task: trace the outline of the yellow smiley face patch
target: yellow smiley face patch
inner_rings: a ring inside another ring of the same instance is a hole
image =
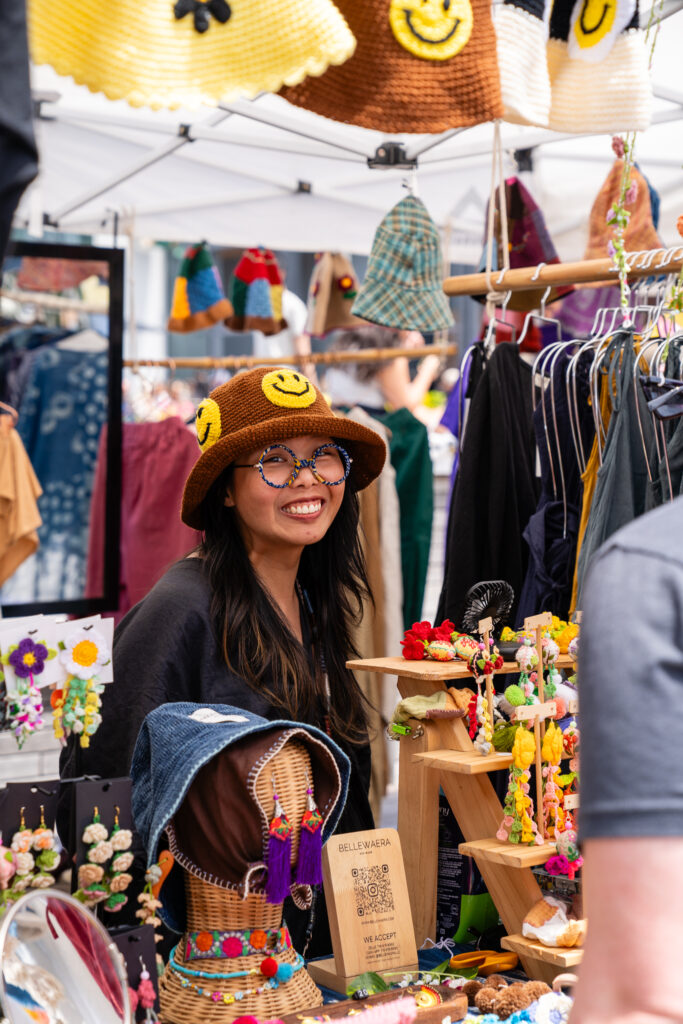
[[[222,429],[220,408],[212,398],[206,398],[199,404],[196,415],[195,424],[199,446],[202,452],[206,451],[220,438]]]
[[[390,0],[389,20],[392,31],[399,44],[410,53],[423,59],[437,61],[448,60],[460,52],[469,40],[473,26],[473,14],[470,0]]]
[[[577,0],[571,19],[568,48],[570,57],[590,62],[602,61],[610,52],[618,36],[631,20],[635,11],[635,0]]]
[[[267,374],[262,378],[261,385],[265,397],[274,405],[287,408],[298,409],[306,408],[316,401],[316,392],[314,387],[307,377],[301,373],[285,369],[278,369]]]

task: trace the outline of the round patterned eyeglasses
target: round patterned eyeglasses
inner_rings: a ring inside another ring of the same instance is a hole
[[[293,484],[303,469],[309,468],[318,482],[331,486],[339,485],[346,480],[350,472],[352,460],[344,448],[334,443],[318,447],[310,459],[301,459],[289,448],[282,444],[272,445],[265,449],[255,464],[235,464],[235,468],[256,468],[266,484],[276,488],[284,488]]]

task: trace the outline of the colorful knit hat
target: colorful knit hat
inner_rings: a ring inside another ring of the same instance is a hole
[[[352,308],[353,313],[373,323],[392,328],[429,332],[448,329],[454,322],[448,299],[443,291],[442,276],[443,267],[440,240],[438,230],[422,201],[415,196],[406,196],[383,219],[375,234],[364,283]]]
[[[166,326],[169,331],[187,333],[211,326],[232,314],[232,307],[229,301],[225,298],[221,281],[216,267],[206,244],[202,242],[187,249],[178,276],[175,281],[171,312]]]
[[[626,201],[626,209],[631,213],[624,235],[625,250],[631,252],[642,250],[662,248],[662,243],[653,224],[650,192],[646,180],[636,167],[632,167],[630,173],[630,188],[636,195]],[[589,259],[605,258],[608,254],[608,244],[613,239],[614,228],[607,223],[608,214],[613,205],[617,203],[620,195],[624,161],[617,159],[614,163],[598,194],[591,210],[589,222],[589,238],[584,258]]]
[[[197,435],[201,453],[185,484],[181,515],[185,523],[200,531],[204,527],[202,504],[213,482],[237,457],[257,448],[289,438],[307,435],[330,437],[341,442],[351,455],[352,463],[348,484],[357,492],[369,485],[381,472],[386,456],[386,447],[380,435],[351,419],[335,416],[321,392],[301,373],[292,369],[261,367],[237,375],[213,391],[198,407],[196,421]]]
[[[550,37],[547,49],[552,98],[548,127],[559,131],[574,132],[610,132],[648,129],[651,118],[652,94],[648,68],[648,57],[644,34],[639,28],[638,0],[613,0],[609,5],[600,0],[554,0],[550,22]]]
[[[281,91],[287,101],[332,119],[386,132],[438,132],[488,121],[502,116],[494,32],[488,0],[335,0],[358,42],[354,55],[342,68],[331,68],[321,77]]]
[[[502,98],[504,109],[504,121],[547,127],[551,104],[550,83],[547,64],[548,21],[551,0],[505,0],[497,7],[494,24],[497,41],[497,50]]]
[[[561,262],[548,231],[542,211],[519,178],[513,176],[505,180],[505,187],[509,248],[509,269],[536,266],[541,263],[552,264]],[[512,293],[508,306],[509,310],[528,311],[537,308],[546,289],[542,287],[536,290],[527,290]],[[492,280],[494,284],[502,265],[500,257],[502,246],[499,194],[497,189],[495,193],[494,244],[491,264],[492,268]],[[546,301],[551,302],[573,291],[572,286],[561,288],[554,288]],[[486,238],[479,268],[483,272],[486,266]],[[486,295],[474,296],[479,301],[485,301]]]
[[[93,91],[102,91],[110,99],[126,99],[131,105],[158,108],[196,107],[277,90],[282,86],[299,84],[307,75],[321,75],[330,64],[342,64],[353,52],[356,41],[332,0],[193,0],[86,0],[28,0],[29,26],[32,59],[39,64],[51,64],[59,74],[70,76]]]
[[[245,250],[231,278],[231,297],[233,305],[232,315],[226,320],[227,326],[234,331],[248,331],[257,330],[266,335],[277,334],[287,326],[287,321],[283,317],[282,303],[283,299],[284,283],[283,277],[276,259],[271,251],[257,248]]]
[[[359,282],[350,260],[341,253],[326,252],[318,255],[309,285],[308,294],[308,316],[306,324],[306,332],[313,337],[321,337],[334,329],[353,329],[366,323],[361,319],[353,315],[351,309],[359,289]]]

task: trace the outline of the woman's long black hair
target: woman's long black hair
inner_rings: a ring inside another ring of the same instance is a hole
[[[344,662],[357,654],[352,638],[352,628],[361,618],[363,603],[371,599],[359,533],[359,504],[356,492],[347,484],[340,508],[325,536],[318,542],[304,548],[297,578],[311,601],[314,626],[314,670],[306,652],[289,629],[252,567],[239,529],[234,508],[223,504],[232,471],[229,466],[211,487],[203,504],[204,538],[199,550],[207,569],[212,593],[211,612],[213,627],[228,667],[281,712],[285,718],[320,725],[328,714],[332,733],[354,744],[367,741],[364,696]],[[329,681],[329,706],[322,667],[323,658]]]

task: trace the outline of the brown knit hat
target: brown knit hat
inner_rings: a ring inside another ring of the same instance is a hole
[[[335,0],[358,42],[354,55],[340,67],[330,67],[321,77],[308,77],[298,86],[283,88],[280,93],[291,103],[332,119],[386,132],[433,133],[503,117],[494,33],[489,0],[453,0],[447,5],[441,0]]]
[[[200,531],[204,526],[201,505],[210,487],[224,469],[245,452],[290,437],[319,434],[343,441],[353,461],[349,479],[355,490],[361,490],[381,473],[386,455],[386,447],[380,435],[352,420],[336,416],[329,407],[322,394],[303,374],[290,368],[275,369],[260,367],[235,376],[227,383],[215,389],[198,407],[196,425],[201,454],[185,484],[181,516],[187,525]]]
[[[308,296],[308,317],[305,330],[314,337],[321,337],[334,329],[352,329],[366,325],[366,321],[352,314],[351,308],[359,290],[359,282],[350,260],[340,252],[325,252],[317,259],[309,285]]]
[[[636,196],[631,202],[627,199],[626,208],[630,213],[630,218],[625,231],[624,239],[626,250],[632,252],[641,250],[662,248],[662,243],[653,224],[649,187],[647,181],[635,166],[630,169],[630,185],[635,187]],[[589,238],[584,259],[604,258],[608,255],[607,248],[615,229],[606,223],[609,209],[619,200],[623,170],[623,161],[618,159],[614,163],[594,202],[589,218]]]

